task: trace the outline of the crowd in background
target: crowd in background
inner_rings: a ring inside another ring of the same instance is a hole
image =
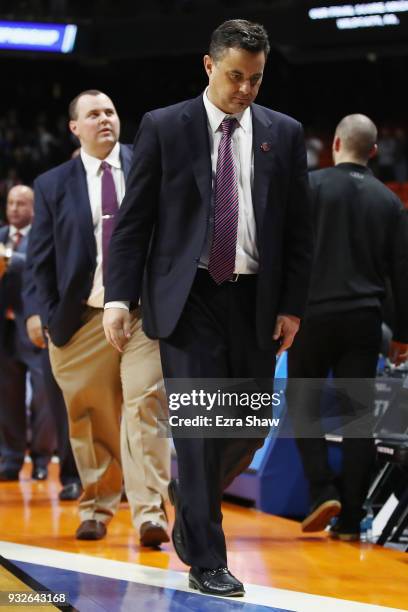
[[[0,118],[0,223],[5,219],[4,208],[7,194],[11,187],[18,184],[31,184],[36,176],[52,167],[69,159],[78,144],[75,137],[69,132],[65,115],[61,114],[50,119],[45,112],[38,113],[34,122],[25,125],[23,113],[15,110],[10,110]],[[408,181],[408,137],[405,129],[398,125],[385,125],[380,128],[378,144],[379,148],[378,155],[371,163],[372,170],[377,177],[384,182],[396,182],[403,183]],[[306,128],[306,142],[308,157],[308,165],[310,170],[332,165],[331,148],[331,135],[317,128]]]
[[[384,125],[379,128],[378,147],[378,154],[371,162],[371,168],[378,179],[384,182],[398,182],[403,183],[408,180],[408,143],[407,134],[404,128],[398,125],[392,126],[388,125]],[[327,167],[332,165],[332,155],[331,150],[332,138],[330,134],[326,134],[316,129],[307,128],[306,131],[306,142],[309,170],[313,170],[318,168]]]
[[[53,166],[67,160],[78,145],[75,138],[68,132],[66,117],[62,115],[55,118],[52,122],[48,120],[45,112],[39,113],[35,119],[26,125],[23,115],[15,110],[11,110],[0,118],[0,219],[4,221],[4,207],[7,194],[11,187],[18,184],[31,184],[36,176]]]

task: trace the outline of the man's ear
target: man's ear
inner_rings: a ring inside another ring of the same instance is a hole
[[[203,59],[204,67],[208,77],[212,74],[213,67],[214,63],[213,60],[210,55],[205,55]]]
[[[378,145],[376,144],[374,144],[369,153],[369,159],[372,159],[377,155],[378,151]]]
[[[70,120],[69,123],[69,128],[72,133],[76,136],[78,137],[78,135],[77,130],[78,132],[77,126],[77,122],[74,120]]]
[[[341,140],[339,136],[335,136],[333,143],[333,149],[337,154],[340,150],[341,146]]]

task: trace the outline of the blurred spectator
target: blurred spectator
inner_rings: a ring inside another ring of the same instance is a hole
[[[32,390],[31,413],[31,437],[30,452],[33,463],[32,478],[43,481],[47,476],[47,466],[55,447],[55,428],[46,395],[41,360],[41,349],[34,347],[27,336],[22,299],[23,272],[25,263],[27,244],[33,216],[33,192],[28,186],[18,185],[10,190],[7,200],[7,216],[9,225],[0,229],[0,259],[2,263],[0,270],[0,449],[1,456],[0,469],[0,480],[17,480],[23,463],[28,441],[28,432],[26,412],[26,379],[29,372]]]
[[[320,154],[323,148],[323,143],[321,139],[317,136],[312,134],[314,133],[310,130],[307,130],[305,142],[307,155],[307,165],[309,170],[314,170],[320,167]]]
[[[15,110],[9,110],[6,115],[0,118],[0,220],[5,220],[5,202],[8,191],[15,185],[23,183],[31,184],[37,175],[53,166],[62,162],[69,158],[72,152],[78,145],[77,141],[72,138],[67,129],[65,116],[61,115],[55,119],[49,119],[45,113],[39,113],[34,122],[26,124],[23,119]]]
[[[396,166],[397,144],[397,140],[388,127],[383,127],[380,131],[380,136],[378,140],[378,154],[377,158],[378,176],[379,179],[384,182],[395,181],[396,177],[395,166]]]

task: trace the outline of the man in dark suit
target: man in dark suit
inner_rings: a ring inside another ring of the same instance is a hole
[[[3,263],[0,269],[0,445],[1,454],[0,480],[17,480],[19,472],[23,464],[27,443],[26,394],[26,377],[29,372],[32,389],[31,412],[31,434],[30,453],[33,464],[32,477],[40,481],[47,477],[47,465],[56,446],[55,437],[55,429],[46,393],[42,368],[40,349],[34,347],[27,336],[22,297],[24,269],[28,239],[33,216],[33,193],[30,187],[20,185],[12,188],[8,193],[6,213],[9,225],[0,229],[0,259]]]
[[[165,399],[158,386],[162,378],[158,343],[150,340],[143,334],[139,312],[134,312],[131,323],[133,338],[121,357],[106,343],[102,326],[102,318],[108,247],[114,218],[123,198],[132,152],[130,148],[119,144],[120,122],[115,108],[109,97],[97,90],[88,90],[78,95],[70,104],[70,130],[80,139],[81,149],[77,157],[43,174],[35,180],[35,219],[31,236],[30,253],[41,318],[49,337],[50,360],[55,377],[63,392],[68,414],[71,444],[84,491],[79,504],[81,523],[76,532],[76,539],[96,540],[105,537],[107,524],[115,513],[121,498],[123,476],[134,525],[139,530],[141,545],[155,546],[169,540],[166,532],[167,522],[163,502],[167,496],[170,456],[169,441],[156,435],[157,419],[165,409]]]
[[[129,338],[129,313],[108,302],[119,300],[135,305],[141,296],[146,335],[159,339],[165,379],[225,378],[273,379],[276,352],[290,347],[306,302],[311,254],[311,238],[305,149],[301,124],[287,116],[254,104],[262,79],[269,43],[264,27],[242,20],[231,20],[221,25],[213,34],[208,55],[203,58],[210,85],[200,97],[145,114],[135,140],[134,158],[124,201],[112,239],[104,321],[107,339],[121,351]],[[222,491],[234,477],[247,467],[263,440],[258,438],[174,438],[178,458],[179,484],[171,482],[170,495],[177,509],[173,540],[179,557],[190,566],[190,585],[204,592],[227,596],[244,594],[243,585],[228,571],[221,510]]]
[[[330,533],[335,539],[358,540],[360,536],[360,521],[364,514],[363,506],[368,490],[375,457],[375,448],[372,429],[373,389],[372,381],[375,377],[381,341],[381,306],[386,294],[386,278],[390,278],[393,290],[396,320],[390,357],[397,365],[408,358],[408,223],[407,214],[397,196],[372,175],[367,163],[377,152],[377,128],[366,115],[355,114],[344,117],[337,127],[333,141],[334,166],[310,173],[316,242],[316,247],[308,307],[301,329],[288,355],[288,403],[306,476],[310,485],[311,507],[301,526],[304,532],[324,530],[333,516],[340,515]],[[329,465],[327,447],[321,415],[321,394],[318,388],[304,387],[303,379],[318,379],[323,382],[331,371],[334,379],[339,379],[344,391],[338,412],[341,422],[343,459],[340,477],[336,477]]]
[[[62,393],[52,373],[47,342],[39,314],[40,309],[36,295],[36,291],[32,274],[32,265],[30,261],[25,265],[23,296],[27,335],[34,346],[41,350],[42,368],[48,401],[55,420],[59,463],[59,477],[62,487],[58,495],[60,501],[72,501],[78,499],[82,492],[82,489],[70,442],[66,407]]]

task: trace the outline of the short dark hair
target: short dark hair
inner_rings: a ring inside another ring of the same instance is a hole
[[[270,48],[267,31],[262,25],[245,20],[239,19],[232,19],[224,22],[213,32],[210,43],[209,50],[209,54],[215,61],[219,60],[228,48],[236,48],[243,49],[252,53],[264,52],[267,58]]]
[[[70,103],[68,107],[69,120],[77,120],[77,105],[80,98],[86,95],[95,96],[102,95],[106,95],[102,91],[94,89],[88,89],[90,90],[85,90],[78,94]]]

